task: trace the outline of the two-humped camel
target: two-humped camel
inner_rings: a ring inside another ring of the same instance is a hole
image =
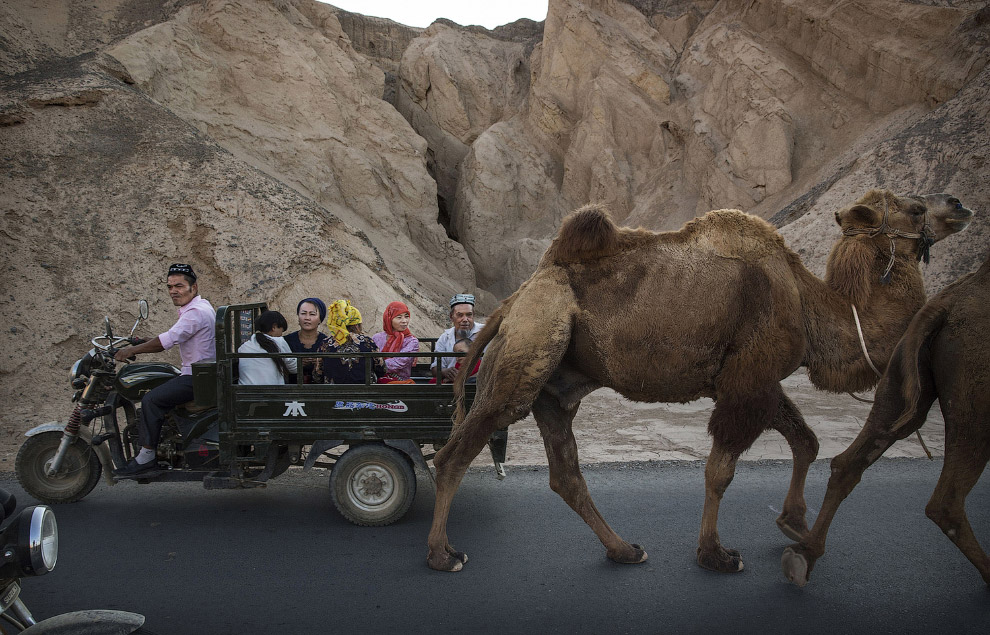
[[[841,502],[857,485],[865,469],[877,460],[894,442],[919,430],[937,398],[945,421],[945,457],[939,481],[925,511],[978,570],[986,584],[990,585],[990,559],[977,540],[965,513],[965,500],[990,460],[990,339],[990,259],[976,272],[968,275],[943,290],[917,313],[896,348],[877,390],[875,402],[864,428],[847,450],[834,458],[824,504],[811,531],[798,544],[787,547],[781,560],[785,577],[802,587],[806,584],[816,560],[824,554],[827,531]]]
[[[615,562],[634,563],[646,560],[646,551],[616,535],[596,509],[580,470],[572,422],[583,396],[604,385],[635,401],[680,403],[707,396],[717,401],[708,427],[714,443],[705,469],[706,493],[697,558],[700,566],[717,571],[739,571],[743,567],[739,552],[721,546],[716,526],[720,499],[733,477],[737,459],[765,429],[777,429],[787,440],[795,457],[792,478],[777,524],[786,535],[798,541],[807,531],[803,490],[808,467],[817,455],[818,441],[779,383],[803,363],[816,387],[832,391],[856,391],[872,387],[878,380],[862,354],[850,306],[857,307],[873,362],[884,367],[900,335],[926,299],[918,262],[931,243],[965,227],[972,213],[947,194],[901,197],[876,189],[835,216],[844,233],[830,254],[825,282],[811,274],[768,222],[735,210],[713,211],[672,233],[615,227],[604,209],[592,204],[569,215],[532,276],[500,306],[477,337],[464,366],[469,369],[487,344],[476,395],[467,417],[460,410],[452,436],[435,458],[437,490],[433,523],[428,539],[430,567],[446,571],[459,571],[468,558],[449,544],[445,530],[452,499],[467,468],[493,432],[533,413],[545,442],[550,472],[550,486],[589,524]],[[463,395],[464,373],[455,384],[455,394]]]

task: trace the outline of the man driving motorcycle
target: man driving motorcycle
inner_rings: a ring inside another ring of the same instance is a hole
[[[215,359],[214,343],[216,311],[210,303],[199,295],[196,275],[190,264],[177,263],[170,266],[167,275],[167,288],[174,305],[178,307],[178,320],[168,331],[143,343],[119,350],[115,355],[116,360],[122,362],[137,354],[162,352],[178,344],[182,363],[181,375],[158,386],[143,396],[138,431],[139,453],[124,466],[113,473],[119,476],[133,476],[157,469],[156,450],[165,418],[172,409],[193,399],[192,363]]]

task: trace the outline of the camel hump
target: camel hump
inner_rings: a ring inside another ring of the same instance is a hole
[[[596,259],[616,254],[620,248],[619,229],[612,220],[606,206],[592,203],[576,210],[565,218],[557,235],[547,252],[546,259],[557,264]]]
[[[708,244],[715,252],[727,257],[748,258],[757,258],[789,251],[784,240],[773,225],[757,216],[733,209],[721,209],[712,211],[687,223],[682,230],[684,237],[700,243]]]

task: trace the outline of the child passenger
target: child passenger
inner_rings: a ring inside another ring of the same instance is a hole
[[[452,351],[459,353],[467,353],[472,343],[471,339],[464,337],[456,341],[453,346]],[[476,383],[476,376],[479,370],[482,359],[479,358],[475,364],[466,383]],[[458,371],[462,366],[463,358],[459,358],[453,368]],[[430,383],[436,383],[436,378],[433,378]],[[451,383],[444,380],[444,383]]]
[[[283,315],[276,311],[264,311],[255,321],[256,332],[238,348],[238,353],[288,353],[292,352],[288,344],[281,335],[287,329],[287,322]],[[239,360],[239,384],[244,385],[283,385],[287,376],[297,370],[296,358],[244,358]]]

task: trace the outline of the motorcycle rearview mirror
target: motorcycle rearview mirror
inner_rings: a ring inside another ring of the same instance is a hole
[[[105,328],[106,337],[112,341],[112,331],[110,323],[109,316],[105,316],[104,322]]]
[[[129,338],[133,338],[134,333],[137,327],[141,321],[147,319],[149,315],[149,306],[147,301],[143,299],[140,299],[138,305],[139,303],[139,316],[132,327],[130,331]]]

